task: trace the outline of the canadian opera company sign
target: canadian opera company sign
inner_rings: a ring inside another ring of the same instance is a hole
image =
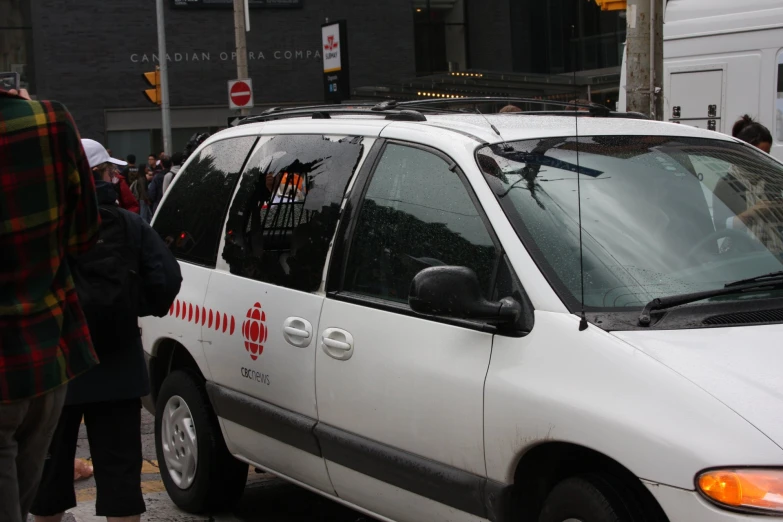
[[[264,61],[268,60],[287,61],[294,61],[321,60],[322,56],[319,50],[274,50],[270,51],[248,51],[248,61]],[[236,61],[236,52],[224,52],[219,53],[211,52],[183,52],[167,53],[167,58],[168,62],[195,62],[232,61]],[[159,63],[159,56],[155,53],[134,53],[130,55],[130,61],[134,63]]]

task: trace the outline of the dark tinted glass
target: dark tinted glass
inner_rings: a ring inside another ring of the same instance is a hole
[[[231,273],[257,280],[304,291],[316,291],[320,284],[330,243],[333,238],[345,189],[358,164],[363,152],[362,138],[351,137],[339,139],[316,135],[301,136],[276,136],[261,143],[250,159],[229,215],[223,257],[229,265]]]
[[[177,182],[170,186],[165,202],[155,220],[154,227],[171,249],[178,259],[188,261],[207,266],[214,266],[222,227],[227,209],[243,164],[255,141],[256,137],[242,137],[218,141],[204,148],[177,176]]]
[[[421,149],[391,144],[385,150],[373,175],[361,208],[348,260],[344,290],[400,302],[406,302],[411,281],[418,272],[428,267],[445,265],[466,266],[475,271],[488,298],[496,256],[494,244],[458,173],[451,171],[447,163],[437,155]]]

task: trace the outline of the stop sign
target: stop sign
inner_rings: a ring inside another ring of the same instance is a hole
[[[249,78],[245,80],[233,80],[228,82],[229,98],[229,105],[231,109],[253,108],[253,101],[252,82]]]

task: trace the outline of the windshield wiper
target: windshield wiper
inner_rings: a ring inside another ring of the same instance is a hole
[[[713,290],[700,292],[681,294],[670,296],[655,298],[645,305],[639,317],[639,326],[649,326],[651,323],[651,312],[657,310],[664,310],[677,306],[715,297],[754,291],[783,288],[783,272],[766,275],[744,281],[739,281],[727,284],[724,288]],[[759,278],[759,282],[754,280]]]
[[[728,288],[754,283],[759,283],[772,281],[776,281],[783,278],[783,271],[776,271],[764,275],[746,279],[736,281],[731,283],[728,283],[723,287]]]

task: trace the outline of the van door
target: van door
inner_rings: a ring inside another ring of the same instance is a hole
[[[374,168],[361,173],[349,200],[350,218],[345,217],[332,257],[327,295],[317,336],[316,375],[319,423],[316,429],[332,482],[339,497],[397,521],[474,520],[488,517],[483,493],[490,490],[485,481],[483,422],[483,388],[492,348],[493,328],[480,322],[445,321],[412,313],[407,298],[413,276],[431,266],[453,265],[470,267],[478,276],[486,296],[490,299],[501,250],[476,204],[471,188],[454,162],[435,150],[401,142],[386,143]]]
[[[670,111],[668,117],[669,121],[720,132],[725,132],[725,124],[723,116],[723,83],[725,71],[721,68],[708,68],[710,69],[672,71],[670,81],[670,91],[667,95],[669,102],[667,109]]]
[[[222,423],[229,451],[247,460],[331,494],[333,490],[313,430],[318,418],[315,391],[315,341],[323,300],[321,289],[325,263],[347,185],[366,148],[363,137],[334,137],[319,135],[281,135],[262,137],[248,161],[229,211],[219,263],[209,282],[202,320],[204,349],[213,377],[207,385],[213,406]]]

